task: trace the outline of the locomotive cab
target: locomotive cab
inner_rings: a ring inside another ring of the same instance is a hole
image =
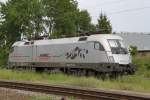
[[[113,59],[114,59],[114,62],[119,63],[121,65],[129,65],[131,62],[131,57],[129,52],[123,42],[123,40],[117,39],[109,39],[106,41],[108,41],[111,51]]]
[[[99,35],[99,38],[98,36],[96,37],[100,39],[98,41],[102,44],[104,48],[108,59],[108,63],[113,64],[111,65],[116,64],[116,66],[109,67],[114,71],[121,72],[126,72],[130,74],[134,74],[136,68],[135,67],[132,63],[132,58],[129,51],[124,43],[123,39],[119,36],[115,35],[108,35],[110,34],[106,35],[107,34],[103,35]]]
[[[113,59],[114,59],[114,62],[119,64],[119,70],[122,70],[119,72],[123,71],[121,72],[127,72],[129,74],[134,74],[135,70],[135,67],[132,63],[132,59],[130,54],[127,48],[123,42],[123,40],[119,39],[109,39],[108,42],[110,46],[111,51]]]

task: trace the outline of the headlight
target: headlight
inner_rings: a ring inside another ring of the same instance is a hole
[[[114,57],[113,56],[109,56],[109,62],[114,63],[115,61],[114,62]]]

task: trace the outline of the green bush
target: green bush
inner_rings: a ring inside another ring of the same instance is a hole
[[[138,69],[136,73],[138,76],[142,76],[144,78],[150,78],[150,57],[149,56],[143,57],[142,56],[138,57],[134,56],[136,57],[133,57],[133,63],[135,63],[136,64]]]
[[[7,64],[8,57],[9,51],[9,49],[7,48],[0,48],[0,68],[4,68]]]
[[[137,54],[137,47],[135,46],[130,46],[130,52],[132,56],[138,55]]]

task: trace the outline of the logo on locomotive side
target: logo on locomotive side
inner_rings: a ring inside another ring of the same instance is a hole
[[[71,50],[71,51],[66,53],[66,59],[70,59],[73,60],[77,58],[78,57],[83,58],[81,59],[85,59],[87,54],[90,52],[86,49],[82,49],[78,47],[74,48],[76,49]]]

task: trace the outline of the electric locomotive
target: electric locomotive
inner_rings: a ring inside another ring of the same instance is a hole
[[[67,73],[72,73],[88,75],[92,74],[96,75],[99,74],[103,74],[112,73],[110,74],[123,73],[132,74],[134,73],[136,68],[135,67],[132,63],[132,59],[130,54],[121,37],[116,35],[110,34],[98,34],[96,35],[85,36],[66,38],[55,39],[33,40],[30,41],[26,40],[18,41],[13,44],[12,47],[11,51],[9,55],[8,64],[8,68],[13,69],[18,69],[16,68],[25,69],[30,69],[38,71],[42,71],[45,70],[50,72],[57,71],[61,71]]]

